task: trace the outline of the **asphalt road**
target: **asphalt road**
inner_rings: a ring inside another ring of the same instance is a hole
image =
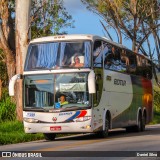
[[[10,159],[21,159],[23,158],[17,158],[23,155],[26,160],[25,156],[42,156],[41,160],[42,159],[55,159],[61,160],[67,159],[65,160],[76,159],[74,160],[84,159],[88,160],[93,159],[97,160],[98,159],[107,159],[118,160],[123,159],[127,160],[140,159],[148,159],[155,160],[160,159],[160,124],[158,125],[148,125],[145,132],[135,133],[128,133],[123,129],[117,129],[110,132],[108,137],[104,139],[98,138],[95,134],[91,134],[77,135],[68,137],[58,138],[54,141],[49,141],[43,140],[31,142],[0,146],[0,151],[8,152],[12,154],[12,157],[17,157],[15,158],[8,158]],[[2,159],[9,159],[5,158]],[[34,159],[36,158],[29,158]],[[33,153],[30,152],[35,152]]]

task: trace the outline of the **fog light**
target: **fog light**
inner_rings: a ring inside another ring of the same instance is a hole
[[[87,125],[86,128],[87,129],[91,128],[91,126],[89,125]]]
[[[92,127],[89,125],[81,127],[83,129],[88,129]]]
[[[25,132],[26,131],[28,131],[32,128],[26,127],[24,127]]]

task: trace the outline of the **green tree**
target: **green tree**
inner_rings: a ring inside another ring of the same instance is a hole
[[[50,35],[62,34],[66,34],[65,29],[68,27],[73,27],[74,20],[73,22],[72,17],[72,16],[68,14],[63,4],[63,0],[34,0],[33,2],[32,0],[31,19],[31,32],[32,38],[35,38]]]
[[[4,57],[3,52],[0,48],[0,101],[2,97],[2,89],[4,85],[5,87],[8,83],[7,78],[7,73]]]
[[[148,55],[147,54],[143,48],[142,49],[144,42],[145,44],[147,39],[151,34],[156,33],[158,33],[158,28],[160,24],[157,23],[157,19],[159,18],[159,12],[157,2],[157,0],[82,0],[82,2],[86,4],[88,8],[103,18],[104,22],[102,22],[106,30],[107,30],[107,26],[109,26],[115,29],[117,33],[119,40],[120,43],[123,43],[123,38],[122,34],[126,38],[130,39],[132,42],[132,50],[137,52],[138,51],[144,52],[142,53],[146,55]],[[157,58],[160,54],[157,48]]]

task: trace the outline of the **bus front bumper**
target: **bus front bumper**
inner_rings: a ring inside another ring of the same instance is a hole
[[[82,122],[78,122],[62,123],[54,123],[56,124],[50,123],[29,123],[24,121],[24,127],[25,133],[88,133],[92,132],[91,122],[90,120],[88,121]]]

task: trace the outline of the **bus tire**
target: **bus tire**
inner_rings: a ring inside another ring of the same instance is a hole
[[[105,119],[105,129],[99,132],[98,131],[98,135],[100,138],[104,138],[108,137],[109,124],[109,120],[107,116]]]
[[[54,133],[43,133],[45,139],[47,140],[54,141],[56,136],[56,134]]]
[[[134,131],[134,127],[132,126],[128,126],[130,127],[126,127],[126,132],[128,132],[129,133]]]
[[[141,130],[142,132],[145,131],[146,118],[146,115],[144,113],[142,119],[142,123]]]
[[[142,131],[142,115],[143,114],[139,113],[138,118],[138,123],[135,127],[135,131],[138,132]]]

